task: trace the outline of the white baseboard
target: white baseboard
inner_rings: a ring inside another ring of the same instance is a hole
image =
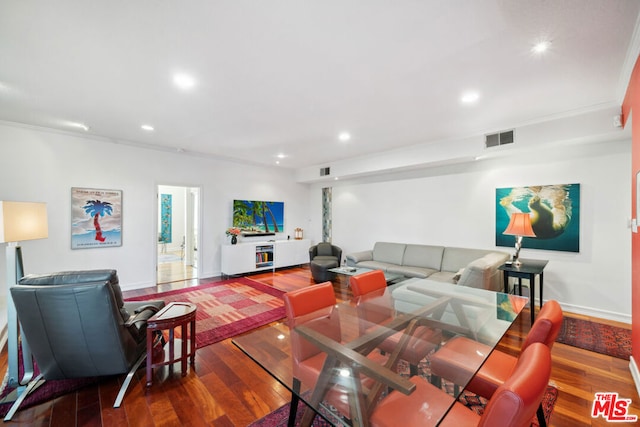
[[[629,366],[632,377],[636,386],[636,391],[640,397],[640,372],[636,363],[633,357],[634,356],[631,356]]]
[[[597,309],[591,307],[587,307],[570,304],[565,303],[558,301],[564,311],[571,313],[584,315],[592,317],[604,319],[626,323],[630,325],[632,322],[631,314],[627,314]]]

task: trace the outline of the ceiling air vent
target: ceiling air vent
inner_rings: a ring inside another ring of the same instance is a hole
[[[494,147],[514,143],[514,130],[507,131],[493,134],[485,135],[485,144],[486,148]]]
[[[326,176],[330,175],[330,167],[322,167],[324,168],[320,168],[320,176]]]

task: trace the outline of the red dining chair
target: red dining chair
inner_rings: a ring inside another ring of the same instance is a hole
[[[392,318],[393,303],[390,296],[385,293],[387,286],[383,270],[374,270],[351,277],[349,281],[357,308],[359,317],[363,320],[361,333],[365,333],[369,330],[374,329]],[[441,344],[442,338],[442,332],[425,326],[418,326],[411,332],[411,337],[404,348],[400,351],[399,358],[408,362],[411,376],[418,375],[418,363]],[[400,344],[404,332],[399,332],[390,336],[378,345],[378,349],[390,355]]]
[[[457,336],[446,343],[430,358],[432,375],[450,380],[456,385],[466,381],[481,364],[482,366],[467,385],[466,389],[486,398],[491,398],[500,385],[511,375],[519,358],[498,350],[492,351],[491,347],[465,337]],[[551,300],[545,303],[529,332],[521,349],[521,353],[533,343],[541,343],[551,349],[557,337],[563,322],[563,312],[557,301]],[[538,413],[539,422],[541,426],[546,425],[541,408],[539,408]],[[489,357],[483,362],[484,358],[490,353]]]
[[[473,411],[456,401],[447,414],[447,408],[452,404],[454,398],[420,377],[414,377],[410,379],[417,387],[409,396],[394,390],[376,406],[370,419],[370,426],[375,427],[393,427],[400,426],[407,427],[432,425],[442,414],[446,414],[439,426],[463,427],[470,426],[495,427],[529,427],[537,409],[540,405],[548,384],[551,372],[551,360],[550,349],[542,343],[536,343],[527,347],[522,353],[508,379],[496,389],[481,415]]]
[[[283,298],[290,335],[293,366],[293,391],[289,419],[291,423],[295,419],[301,385],[304,384],[310,388],[314,387],[319,377],[326,359],[326,354],[296,332],[295,327],[302,325],[309,326],[335,341],[340,343],[342,336],[339,312],[336,308],[336,298],[331,282],[325,282],[285,293]],[[350,409],[347,391],[334,385],[325,396],[325,400],[334,405],[341,414],[349,414]],[[371,378],[361,377],[363,389],[370,389],[374,382]],[[386,358],[372,352],[370,357],[380,364],[385,364]]]

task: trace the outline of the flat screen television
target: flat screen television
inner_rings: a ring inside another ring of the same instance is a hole
[[[284,231],[284,202],[241,200],[233,200],[233,226],[241,229],[243,235],[252,235],[267,234],[272,235],[276,233]]]

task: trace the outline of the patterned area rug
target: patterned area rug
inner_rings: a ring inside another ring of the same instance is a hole
[[[251,424],[247,427],[282,427],[287,426],[290,405],[286,404]],[[487,403],[487,400],[473,393],[464,390],[459,397],[458,401],[480,415],[482,414]],[[542,401],[543,408],[547,425],[550,425],[550,419],[558,394],[558,390],[552,386],[548,386]],[[418,368],[418,374],[429,381],[430,373],[428,358],[421,362]],[[317,415],[311,425],[315,427],[324,427],[333,425]],[[295,426],[299,425],[306,406],[303,402],[299,402],[298,407]],[[405,362],[401,361],[398,368],[401,375],[409,377],[409,366]],[[340,417],[339,413],[326,410],[322,414],[329,419],[335,419]],[[453,384],[443,380],[442,383],[443,390],[452,393],[453,391]],[[532,426],[539,426],[538,420],[535,416],[532,420]]]
[[[198,305],[196,321],[196,348],[203,347],[283,318],[285,314],[284,304],[281,297],[283,292],[250,279],[238,278],[219,282],[215,282],[178,290],[126,299],[132,301],[162,299],[166,302],[179,301],[188,301]],[[24,401],[20,408],[27,408],[98,382],[100,378],[82,378],[65,380],[47,381]],[[0,392],[0,399],[12,392],[6,385],[6,377]],[[0,404],[0,416],[4,417],[12,404]],[[22,378],[23,367],[20,356],[19,371]]]
[[[630,360],[631,352],[631,330],[581,319],[565,316],[561,330],[556,341],[561,343],[626,360]]]
[[[200,348],[242,333],[285,317],[285,311],[282,296],[284,292],[247,278],[238,278],[219,282],[214,282],[194,287],[128,299],[126,301],[133,301],[161,299],[166,303],[178,301],[189,302],[196,304],[198,308],[196,314],[196,348]],[[178,329],[175,336],[179,337]]]

